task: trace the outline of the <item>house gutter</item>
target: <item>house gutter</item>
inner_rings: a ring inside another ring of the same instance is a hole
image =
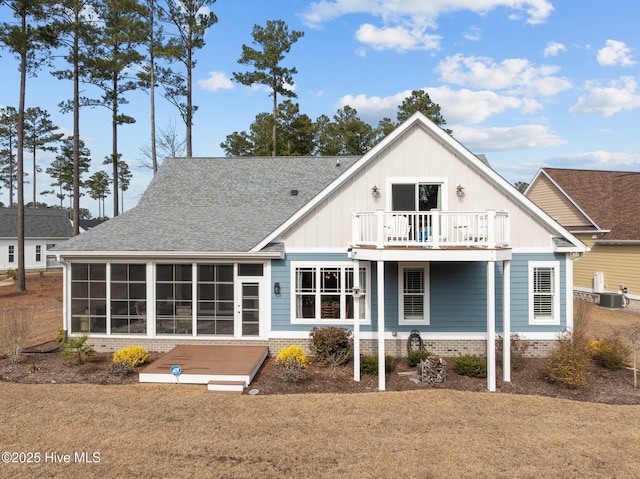
[[[640,240],[594,240],[594,244],[611,245],[640,245]]]
[[[69,259],[80,258],[105,257],[123,259],[147,259],[150,257],[168,259],[168,258],[191,259],[209,259],[213,258],[220,259],[284,259],[285,255],[283,251],[279,252],[274,251],[266,252],[200,252],[166,251],[124,252],[100,251],[76,251],[72,252],[54,252],[57,261],[62,262]]]

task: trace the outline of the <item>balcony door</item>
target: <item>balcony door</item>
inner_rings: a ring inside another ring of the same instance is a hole
[[[411,183],[392,183],[391,188],[392,195],[391,202],[391,211],[421,211],[442,210],[442,183],[431,183],[413,182]]]

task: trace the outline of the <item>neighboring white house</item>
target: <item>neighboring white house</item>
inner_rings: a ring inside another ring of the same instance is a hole
[[[167,158],[136,207],[54,249],[65,269],[64,328],[72,335],[88,332],[96,348],[111,350],[138,343],[152,350],[168,350],[178,344],[267,344],[273,352],[292,343],[306,347],[311,328],[332,325],[353,329],[357,353],[404,355],[411,331],[418,330],[428,350],[446,356],[477,352],[488,357],[488,390],[495,390],[496,364],[495,339],[497,331],[509,338],[512,331],[533,342],[532,353],[544,355],[562,331],[573,325],[573,256],[585,251],[585,246],[476,156],[418,112],[362,157]],[[504,341],[504,380],[510,379],[509,340]],[[384,369],[378,387],[385,389]]]
[[[72,225],[67,211],[55,209],[37,209],[25,208],[25,270],[42,270],[62,267],[50,252],[53,247],[71,237],[73,233]],[[18,269],[17,208],[0,208],[0,271],[4,272],[9,269]]]

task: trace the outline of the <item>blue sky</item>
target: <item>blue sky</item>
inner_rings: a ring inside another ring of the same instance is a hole
[[[640,7],[636,0],[599,1],[517,0],[269,0],[217,1],[212,7],[219,20],[206,34],[206,46],[196,54],[194,102],[199,106],[194,119],[194,156],[223,156],[220,144],[233,131],[247,130],[257,113],[270,111],[272,101],[265,89],[245,87],[230,81],[233,71],[246,71],[238,62],[243,44],[250,44],[253,24],[265,25],[267,20],[283,19],[291,29],[305,32],[286,58],[283,65],[298,68],[293,85],[301,111],[315,120],[321,114],[331,116],[345,104],[357,109],[360,117],[374,125],[384,116],[395,119],[397,107],[412,89],[425,89],[440,108],[456,139],[473,152],[486,155],[492,167],[510,182],[531,180],[540,166],[640,171],[640,89],[639,85],[640,38],[637,33]],[[124,112],[136,118],[136,124],[119,127],[119,150],[132,167],[134,178],[124,200],[124,209],[132,208],[152,177],[149,170],[136,167],[141,157],[140,147],[149,143],[148,95],[141,90],[128,95]],[[27,83],[27,106],[38,106],[49,111],[55,123],[66,133],[72,132],[72,117],[60,114],[57,104],[71,96],[71,82],[57,81],[45,69]],[[81,112],[81,134],[93,157],[92,171],[108,168],[101,161],[112,151],[108,109],[98,109]],[[0,53],[1,105],[17,106],[18,90],[17,62],[8,52]],[[159,97],[157,123],[160,128],[174,122],[182,133],[183,127],[175,109]],[[99,209],[88,197],[83,197],[81,206],[89,208],[95,217]],[[52,181],[43,173],[38,176],[38,192],[46,188]],[[40,153],[38,162],[45,168],[51,160],[51,154]],[[0,21],[9,20],[5,6],[0,7]],[[24,187],[28,202],[32,196],[31,183]],[[0,200],[8,204],[7,190],[1,189]],[[56,203],[56,197],[38,197],[40,201]],[[106,213],[112,215],[111,201],[107,198]]]

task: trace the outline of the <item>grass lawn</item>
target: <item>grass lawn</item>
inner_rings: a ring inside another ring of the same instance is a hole
[[[251,477],[394,477],[447,478],[470,477],[568,477],[585,478],[640,477],[640,406],[608,406],[537,397],[437,390],[392,393],[279,396],[231,396],[208,393],[202,386],[152,385],[108,386],[76,385],[25,385],[0,383],[3,411],[0,434],[3,451],[41,452],[40,464],[0,464],[2,477]],[[99,463],[74,463],[74,452],[99,453]],[[45,462],[45,453],[71,454],[71,464]]]

